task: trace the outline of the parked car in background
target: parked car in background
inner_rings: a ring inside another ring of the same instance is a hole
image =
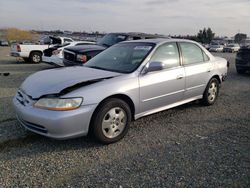
[[[46,63],[57,66],[64,66],[63,61],[63,50],[67,47],[75,46],[79,46],[86,45],[95,44],[95,42],[83,41],[76,41],[72,42],[68,42],[61,45],[57,45],[44,50],[43,53],[42,60],[45,64]]]
[[[115,45],[102,52],[87,62],[84,66],[72,67],[68,67],[61,69],[52,69],[38,72],[30,76],[24,81],[13,100],[18,120],[26,129],[45,136],[58,139],[66,139],[86,135],[92,130],[96,138],[103,143],[107,144],[118,141],[126,135],[131,121],[142,117],[196,100],[201,99],[204,105],[213,105],[216,101],[218,97],[220,86],[224,80],[227,73],[227,62],[224,58],[215,57],[199,44],[193,41],[176,39],[151,39],[149,40],[127,41]]]
[[[223,46],[221,45],[211,45],[209,49],[210,52],[222,52],[223,50]]]
[[[64,58],[63,62],[65,66],[82,65],[99,53],[117,43],[128,40],[150,39],[153,38],[168,38],[168,37],[161,35],[154,35],[142,33],[110,33],[106,35],[99,41],[98,41],[96,45],[77,47],[73,47],[65,48],[64,53]]]
[[[57,44],[63,44],[67,42],[73,42],[73,39],[65,37],[55,37],[49,36],[51,37],[46,38],[46,42],[43,43],[45,44],[29,44],[13,43],[11,46],[11,50],[10,55],[14,57],[20,57],[24,59],[24,61],[30,61],[34,63],[40,63],[42,60],[42,55],[44,50],[48,48]]]
[[[203,47],[207,49],[208,51],[210,47],[210,45],[209,44],[203,44]]]
[[[240,44],[241,47],[245,47],[250,46],[250,39],[245,39],[241,41]]]
[[[242,47],[239,51],[236,56],[236,67],[237,73],[242,74],[246,72],[246,71],[250,71],[250,46],[246,47]]]
[[[231,53],[238,52],[240,48],[240,45],[238,44],[230,44],[228,45],[223,48],[223,52],[230,52]]]
[[[0,42],[0,46],[9,46],[9,45],[8,41],[3,40],[1,41]]]
[[[64,66],[68,66],[81,65],[85,64],[86,62],[98,54],[106,49],[106,47],[97,45],[87,45],[83,46],[78,46],[67,48],[63,51],[63,62]]]

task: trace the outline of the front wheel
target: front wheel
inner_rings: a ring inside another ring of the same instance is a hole
[[[206,106],[212,105],[216,102],[219,92],[219,83],[218,79],[214,78],[212,78],[209,82],[204,92],[202,101],[204,105],[208,105]]]
[[[107,100],[103,103],[101,105],[97,110],[93,117],[91,127],[92,125],[94,135],[99,141],[105,144],[108,144],[113,143],[118,141],[124,137],[128,131],[130,122],[131,122],[131,112],[130,108],[128,104],[122,100],[114,98],[112,98]]]

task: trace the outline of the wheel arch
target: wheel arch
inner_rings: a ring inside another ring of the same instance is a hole
[[[42,57],[43,52],[38,50],[33,50],[31,51],[30,52],[29,56],[30,58],[32,54],[36,52],[36,53],[40,53]]]
[[[102,104],[107,100],[113,98],[120,99],[127,103],[129,106],[131,111],[131,115],[134,120],[135,108],[135,106],[133,101],[128,95],[124,94],[115,94],[110,96],[109,96],[105,98],[99,103],[94,112],[94,114],[101,105]]]
[[[212,76],[207,83],[206,86],[207,87],[209,83],[211,80],[211,79],[216,78],[218,80],[219,84],[220,87],[222,82],[218,74],[216,74]],[[203,96],[205,91],[206,91],[206,87],[203,93]]]
[[[209,81],[214,78],[216,78],[219,82],[220,85],[222,82],[219,75],[217,74],[213,76],[212,76],[210,80]],[[208,81],[208,83],[209,83],[209,82]]]
[[[135,112],[135,107],[134,103],[130,97],[128,95],[124,94],[113,94],[115,95],[111,95],[103,99],[97,106],[92,114],[90,121],[89,127],[89,131],[87,131],[91,134],[93,134],[93,126],[92,126],[94,118],[95,117],[97,112],[100,107],[106,100],[114,98],[116,99],[120,99],[127,103],[129,105],[131,112],[131,117],[133,122],[136,119],[134,118]]]

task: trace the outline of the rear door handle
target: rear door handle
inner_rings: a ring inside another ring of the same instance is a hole
[[[181,79],[185,76],[182,75],[179,75],[178,74],[177,79]]]

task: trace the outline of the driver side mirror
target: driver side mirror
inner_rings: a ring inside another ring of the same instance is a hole
[[[143,72],[145,74],[151,72],[159,71],[164,69],[165,68],[164,63],[157,61],[154,61],[150,62]]]

